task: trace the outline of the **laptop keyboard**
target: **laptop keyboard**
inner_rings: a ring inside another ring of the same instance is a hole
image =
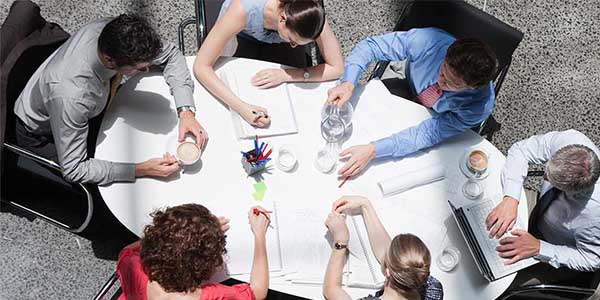
[[[531,264],[531,262],[527,260],[522,260],[511,265],[505,266],[504,264],[508,259],[501,258],[495,248],[501,244],[499,242],[502,238],[514,236],[507,231],[500,239],[493,238],[489,238],[489,233],[485,225],[485,221],[489,213],[494,209],[495,205],[492,200],[487,199],[477,204],[466,208],[467,214],[471,216],[468,217],[473,233],[477,235],[477,239],[488,264],[494,275],[497,278],[501,277],[519,270],[526,266]],[[523,228],[518,221],[513,228]]]

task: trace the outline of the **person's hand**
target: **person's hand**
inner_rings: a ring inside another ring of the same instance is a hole
[[[344,166],[339,170],[338,174],[342,177],[354,176],[362,171],[375,156],[375,147],[371,144],[367,144],[363,145],[353,146],[344,150],[339,155],[343,157],[350,154],[351,156]]]
[[[261,128],[266,127],[270,124],[271,120],[266,109],[261,107],[247,104],[238,112],[244,119],[248,123],[253,126]]]
[[[509,265],[519,261],[539,254],[540,248],[540,241],[526,231],[520,230],[514,230],[510,232],[515,236],[513,237],[505,237],[499,241],[500,245],[496,249],[499,253],[499,257],[510,259],[503,264]]]
[[[276,86],[280,84],[291,80],[291,77],[282,69],[277,69],[274,68],[270,69],[265,69],[260,71],[253,76],[251,80],[251,84],[262,89],[269,88]]]
[[[208,137],[207,131],[203,128],[197,120],[192,112],[188,111],[184,111],[179,114],[179,129],[178,142],[184,142],[185,134],[189,132],[193,134],[196,140],[196,143],[200,149],[203,147]]]
[[[250,226],[253,233],[256,237],[264,237],[270,223],[270,218],[268,217],[268,213],[255,213],[255,209],[265,212],[266,210],[260,206],[256,206],[249,209],[248,216]]]
[[[159,177],[166,177],[179,170],[180,168],[177,159],[172,155],[168,153],[165,153],[162,158],[154,158],[135,165],[135,176],[138,177],[148,176]]]
[[[485,221],[487,229],[489,232],[489,236],[490,238],[494,237],[499,238],[506,232],[512,229],[516,221],[517,216],[518,204],[518,200],[512,197],[508,196],[504,196],[502,202],[497,205],[488,215]]]
[[[331,234],[334,241],[343,244],[347,244],[349,239],[349,233],[344,216],[334,211],[329,214],[325,222],[325,224]]]
[[[328,90],[328,95],[327,102],[332,105],[336,105],[336,106],[340,107],[351,98],[354,86],[351,82],[344,81],[339,85],[335,87]]]
[[[367,198],[360,196],[343,196],[332,204],[332,212],[340,213],[345,212],[352,215],[360,214],[362,208],[369,204],[369,200]]]
[[[221,216],[222,217],[218,217],[218,220],[220,225],[221,231],[225,232],[230,228],[229,224],[230,220],[228,218]]]

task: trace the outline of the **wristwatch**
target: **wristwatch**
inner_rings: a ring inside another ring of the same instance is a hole
[[[334,247],[337,251],[338,250],[346,249],[347,247],[347,245],[345,244],[341,244],[337,242],[334,243]]]
[[[310,76],[310,74],[307,68],[304,68],[303,78],[305,82],[308,81],[308,80]]]
[[[179,118],[180,113],[185,111],[189,111],[193,113],[195,117],[196,110],[195,107],[191,106],[182,106],[177,108],[177,114]]]

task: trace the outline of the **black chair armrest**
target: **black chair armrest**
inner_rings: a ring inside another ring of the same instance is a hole
[[[32,160],[42,164],[47,167],[62,173],[62,169],[60,165],[53,161],[38,155],[30,151],[13,144],[5,142],[3,146],[14,153],[18,155],[26,157]]]
[[[542,284],[538,285],[534,285],[522,287],[510,290],[506,292],[496,300],[507,300],[514,296],[517,296],[529,293],[538,292],[555,292],[567,294],[574,296],[586,297],[590,297],[594,294],[594,290],[585,288],[567,286],[557,285],[551,285]],[[589,298],[576,298],[579,299],[591,299]],[[554,298],[547,298],[550,299],[556,299]]]

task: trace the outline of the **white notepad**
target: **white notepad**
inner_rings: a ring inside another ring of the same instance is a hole
[[[381,287],[385,280],[381,267],[376,258],[372,249],[368,238],[367,231],[362,215],[356,215],[347,217],[347,224],[349,229],[350,235],[349,243],[348,247],[351,254],[348,259],[349,273],[347,284],[349,286]],[[401,233],[410,233],[419,237],[427,246],[432,256],[435,257],[441,248],[447,229],[441,225],[428,221],[425,217],[402,212],[400,204],[389,204],[376,209],[378,215],[382,223],[392,239],[397,235]]]
[[[251,84],[251,78],[260,70],[237,69],[235,70],[225,70],[220,73],[221,78],[237,96],[246,102],[267,109],[269,115],[271,119],[271,124],[266,128],[257,128],[251,125],[247,122],[236,112],[231,109],[233,124],[238,138],[243,139],[253,138],[257,135],[260,137],[276,136],[297,133],[298,129],[295,115],[289,91],[286,82],[278,86],[266,89],[261,89]]]
[[[281,271],[283,268],[279,234],[279,227],[275,202],[266,200],[252,203],[246,207],[236,205],[215,209],[214,214],[218,216],[224,216],[230,219],[230,229],[226,232],[227,240],[225,261],[227,266],[227,271],[229,275],[250,274],[252,268],[254,248],[254,237],[248,221],[248,212],[251,206],[259,205],[267,210],[272,211],[270,215],[271,223],[272,228],[268,228],[266,236],[266,244],[269,270],[270,272]]]

